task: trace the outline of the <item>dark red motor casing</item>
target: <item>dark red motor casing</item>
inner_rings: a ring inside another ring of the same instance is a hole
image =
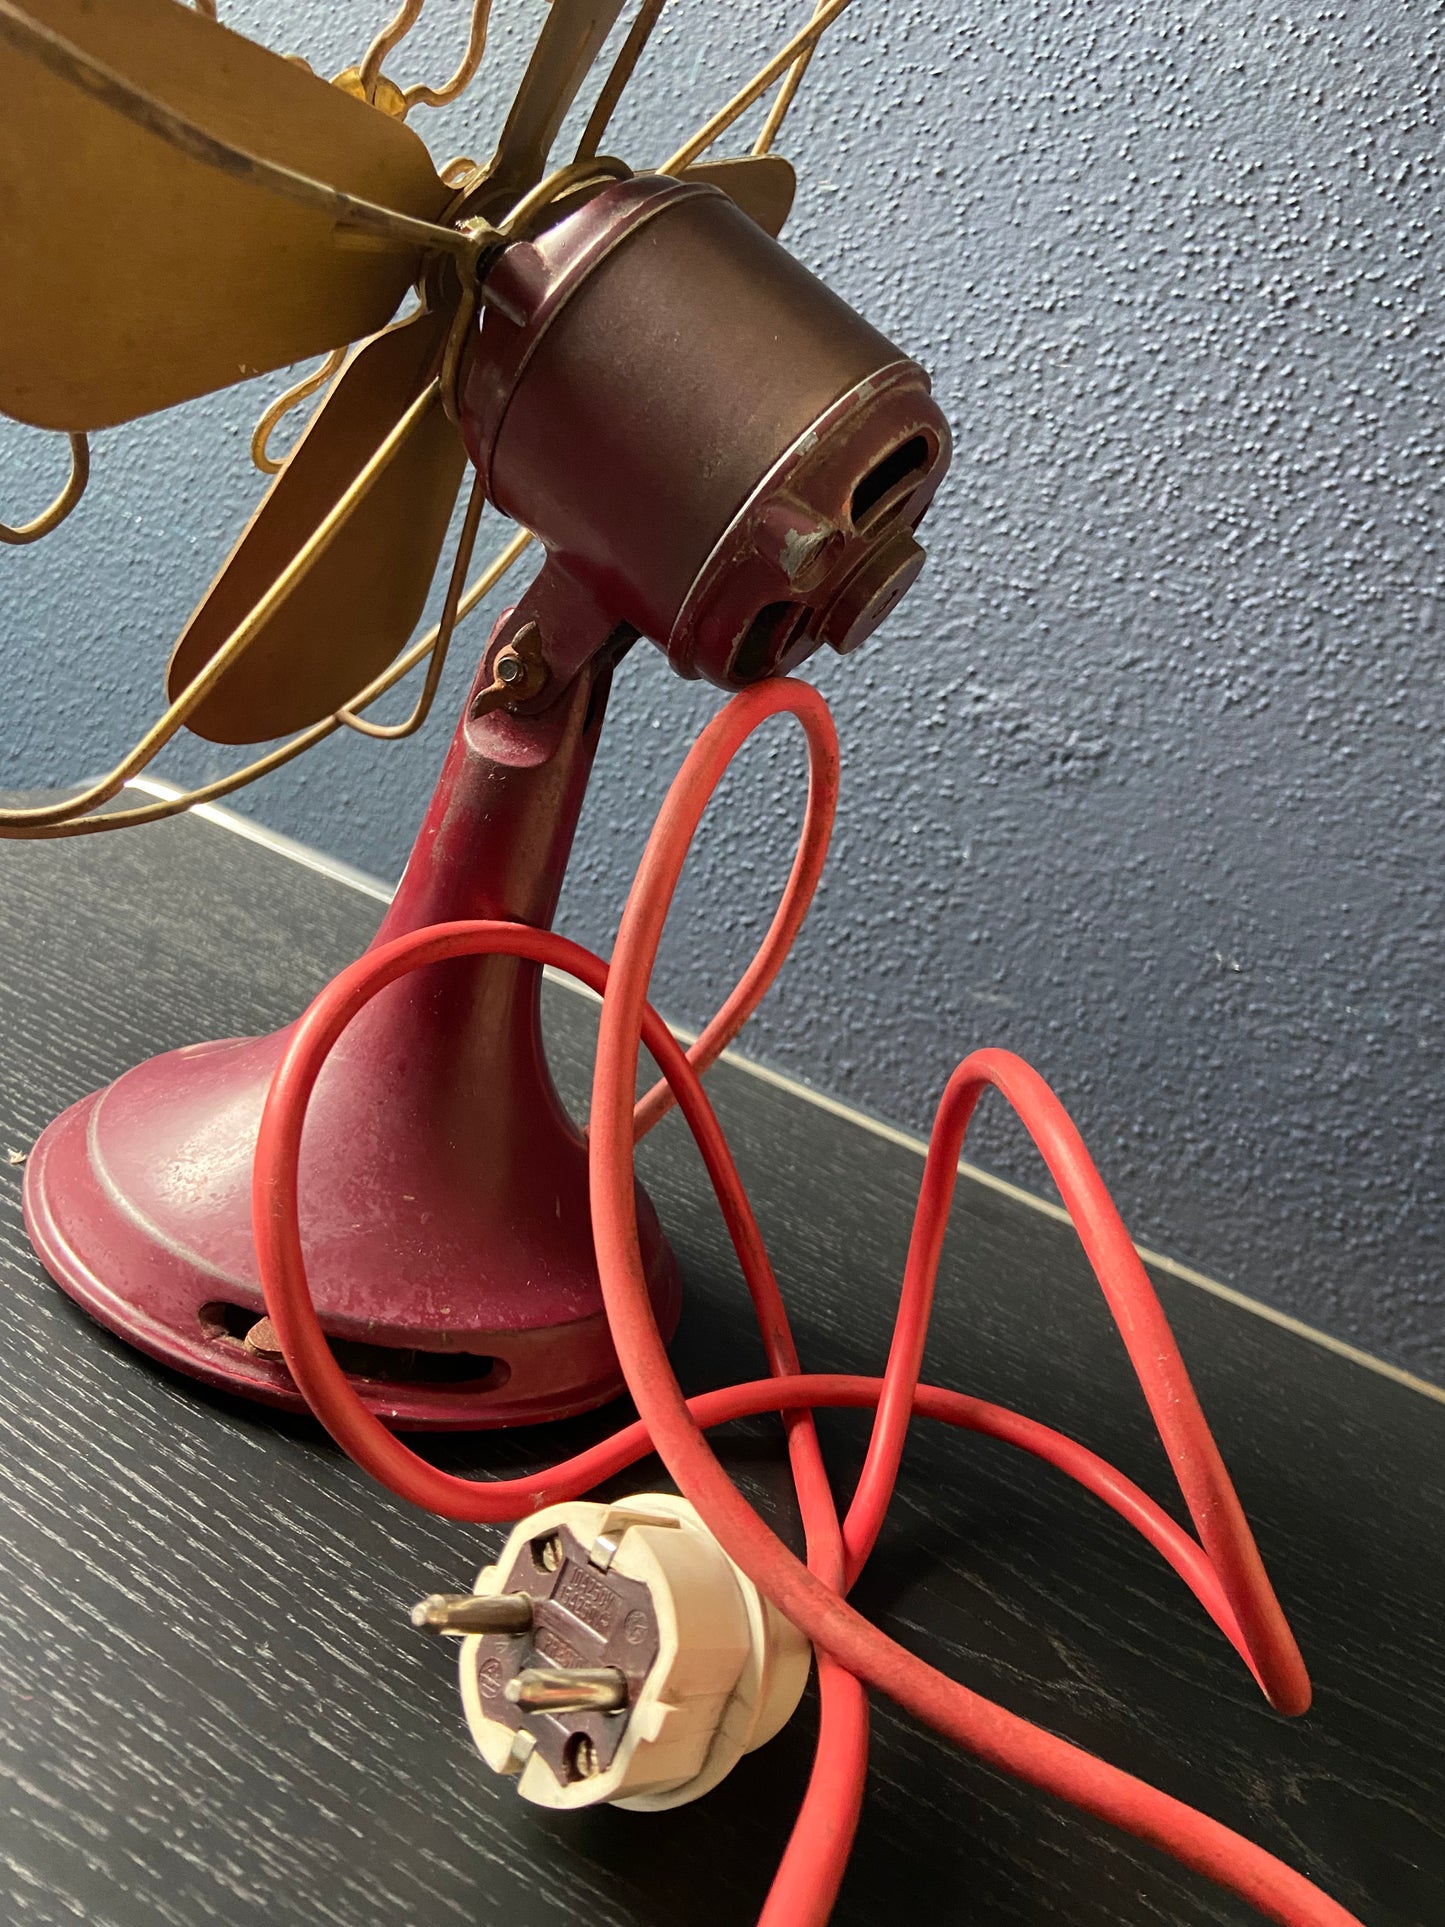
[[[536,619],[551,650],[549,628],[627,625],[661,645],[678,672],[733,689],[796,666],[824,643],[848,652],[870,635],[916,577],[924,557],[913,533],[947,466],[951,441],[925,372],[800,265],[716,187],[645,175],[608,185],[533,240],[509,246],[483,283],[485,311],[462,388],[462,430],[491,500],[542,539],[550,559],[511,627]]]

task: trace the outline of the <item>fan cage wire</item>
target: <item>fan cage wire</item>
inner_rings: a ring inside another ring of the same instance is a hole
[[[0,522],[0,542],[12,546],[25,546],[40,540],[62,524],[78,504],[88,485],[91,469],[88,434],[73,431],[68,437],[70,446],[70,468],[67,480],[58,496],[42,513],[28,522],[15,526]]]

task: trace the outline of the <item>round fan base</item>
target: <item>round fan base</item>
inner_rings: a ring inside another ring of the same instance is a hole
[[[539,1088],[527,1138],[532,1155],[487,1166],[410,1132],[365,1126],[350,1103],[363,1050],[317,1091],[318,1131],[308,1131],[305,1235],[315,1296],[333,1346],[368,1408],[401,1429],[481,1429],[553,1420],[600,1405],[624,1390],[593,1270],[584,1147],[547,1088]],[[271,1336],[255,1271],[251,1229],[251,1158],[259,1115],[285,1034],[198,1046],[150,1060],[68,1109],[45,1130],[27,1163],[24,1203],[28,1233],[53,1279],[96,1320],[152,1358],[221,1390],[294,1411],[306,1409]],[[649,1201],[639,1192],[640,1227],[659,1323],[670,1336],[679,1312],[678,1272]],[[404,1095],[392,1117],[406,1124]]]

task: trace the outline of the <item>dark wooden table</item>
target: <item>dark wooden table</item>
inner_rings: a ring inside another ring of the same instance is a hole
[[[448,1927],[752,1922],[808,1770],[813,1706],[706,1800],[672,1814],[548,1816],[521,1803],[471,1752],[455,1693],[451,1648],[410,1632],[403,1610],[421,1592],[464,1585],[501,1536],[420,1516],[373,1486],[315,1429],[212,1396],[148,1363],[91,1325],[45,1278],[20,1229],[18,1154],[58,1109],[149,1053],[197,1039],[267,1029],[290,1017],[371,935],[380,905],[355,889],[209,823],[185,821],[104,841],[0,848],[0,1256],[5,1330],[0,1457],[6,1548],[0,1578],[0,1671],[8,1698],[0,1738],[0,1918],[16,1927],[250,1927]],[[1294,1724],[1270,1714],[1235,1658],[1162,1563],[1109,1514],[1048,1471],[979,1439],[919,1428],[859,1603],[917,1650],[977,1688],[1217,1815],[1306,1870],[1373,1927],[1439,1927],[1445,1914],[1445,1403],[1166,1274],[1157,1281],[1318,1684],[1315,1711]],[[1221,1923],[1256,1917],[1148,1850],[995,1776],[880,1704],[867,1809],[836,1922]],[[1102,1304],[1068,1230],[1028,1204],[965,1182],[940,1294],[929,1376],[1031,1412],[1098,1448],[1177,1511],[1163,1460]],[[879,1370],[921,1161],[909,1146],[726,1064],[711,1079],[774,1252],[811,1370]],[[643,1165],[688,1284],[676,1359],[690,1389],[761,1371],[760,1353],[697,1157],[673,1122],[648,1142]],[[439,1461],[484,1477],[555,1459],[621,1419],[619,1409],[566,1425],[434,1444]],[[561,1082],[585,1092],[592,1010],[581,997],[550,990],[548,1020]],[[785,1502],[775,1421],[728,1433],[728,1462],[770,1508]],[[826,1444],[845,1483],[864,1437],[860,1415],[830,1415]]]

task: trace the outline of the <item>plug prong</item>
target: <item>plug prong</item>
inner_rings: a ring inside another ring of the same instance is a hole
[[[411,1609],[411,1622],[416,1628],[433,1633],[472,1634],[498,1633],[516,1635],[530,1631],[533,1623],[533,1602],[525,1593],[491,1595],[433,1594],[423,1599]]]
[[[534,1667],[521,1670],[503,1689],[507,1700],[529,1711],[564,1713],[586,1710],[615,1711],[626,1705],[628,1693],[627,1677],[617,1668],[556,1667]]]

